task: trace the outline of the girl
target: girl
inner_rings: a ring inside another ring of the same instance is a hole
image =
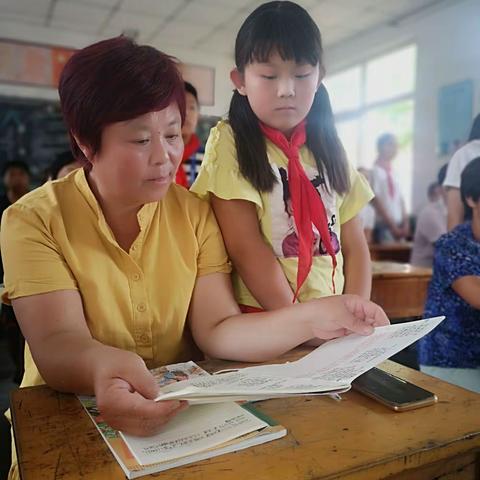
[[[273,1],[260,6],[246,19],[237,36],[235,50],[236,67],[230,74],[236,88],[231,101],[228,122],[221,122],[211,131],[202,168],[192,190],[203,198],[209,196],[235,269],[234,283],[237,299],[246,312],[261,308],[268,310],[284,307],[297,299],[301,302],[335,293],[356,293],[368,299],[370,293],[371,273],[368,249],[357,214],[373,197],[366,180],[348,164],[336,130],[327,91],[321,82],[324,76],[320,30],[305,10],[293,2]]]

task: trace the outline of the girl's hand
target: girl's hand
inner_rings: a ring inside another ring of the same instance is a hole
[[[330,339],[354,333],[365,335],[370,335],[373,331],[374,327],[389,325],[390,323],[384,311],[376,304],[361,297],[356,295],[345,294],[336,296],[326,297],[318,300],[314,300],[318,314],[310,323],[313,338]]]
[[[152,400],[158,395],[158,387],[153,377],[146,367],[142,359],[134,353],[115,349],[111,349],[101,360],[95,380],[95,392],[98,408],[103,420],[114,429],[138,436],[149,436],[156,433],[173,417],[188,406],[187,402],[169,401],[156,402]]]

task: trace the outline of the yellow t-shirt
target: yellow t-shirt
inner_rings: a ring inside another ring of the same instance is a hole
[[[225,200],[238,199],[253,202],[256,206],[262,235],[275,254],[293,290],[296,288],[298,256],[298,239],[296,235],[287,186],[288,178],[287,172],[288,160],[282,151],[267,139],[267,155],[277,180],[272,192],[259,192],[240,174],[233,133],[228,123],[222,120],[211,131],[206,147],[204,159],[198,177],[190,189],[202,198],[208,198],[210,192]],[[373,198],[373,194],[365,179],[350,165],[349,170],[351,187],[348,193],[341,196],[320,181],[314,157],[306,145],[300,149],[301,162],[308,177],[315,186],[325,205],[332,242],[337,252],[337,266],[335,276],[336,293],[341,293],[344,287],[343,258],[341,251],[341,225],[353,218]],[[304,301],[332,294],[332,261],[319,241],[319,234],[313,226],[316,241],[311,271],[300,291],[299,300]],[[234,271],[233,280],[237,301],[241,304],[259,307],[258,303],[238,276]]]
[[[135,352],[143,358],[149,368],[191,359],[196,351],[185,323],[196,277],[216,272],[231,272],[220,231],[208,203],[200,200],[180,186],[172,185],[162,201],[144,205],[138,213],[140,232],[128,253],[119,247],[87,182],[84,171],[80,169],[64,178],[44,185],[23,197],[4,212],[1,228],[1,248],[5,273],[4,302],[21,297],[60,290],[76,289],[81,293],[87,324],[93,337],[104,344]],[[25,350],[25,372],[22,387],[44,383],[34,363],[28,348]]]

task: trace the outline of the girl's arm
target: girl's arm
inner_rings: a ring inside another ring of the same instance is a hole
[[[361,222],[358,215],[341,225],[341,238],[342,252],[344,259],[344,270],[345,282],[344,293],[349,294],[356,294],[366,299],[370,299],[372,275],[370,255],[368,245],[362,229]]]
[[[235,301],[229,275],[221,272],[198,277],[194,290],[190,306],[189,320],[194,340],[205,354],[211,357],[248,362],[258,362],[270,360],[282,354],[314,337],[324,339],[329,339],[345,335],[352,332],[369,335],[375,326],[387,325],[389,321],[382,309],[373,303],[354,295],[337,295],[290,306],[271,312],[240,314],[239,308]]]
[[[12,301],[16,316],[41,376],[49,386],[61,391],[79,394],[96,394],[99,409],[106,422],[115,429],[123,430],[135,435],[150,435],[158,431],[168,420],[186,406],[178,402],[153,402],[159,388],[142,360],[137,354],[105,345],[92,338],[86,323],[80,293],[75,290],[64,290],[19,298]]]
[[[293,293],[281,267],[270,247],[265,241],[261,233],[255,203],[243,200],[223,200],[211,194],[211,204],[220,227],[227,250],[236,270],[254,297],[265,310],[274,310],[292,304]]]

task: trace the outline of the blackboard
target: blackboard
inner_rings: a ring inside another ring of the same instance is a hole
[[[46,101],[26,99],[10,99],[0,97],[0,170],[6,162],[19,159],[25,161],[30,167],[32,174],[32,186],[39,185],[44,179],[44,172],[48,168],[55,158],[56,154],[69,149],[69,141],[66,129],[60,112],[58,103]]]

